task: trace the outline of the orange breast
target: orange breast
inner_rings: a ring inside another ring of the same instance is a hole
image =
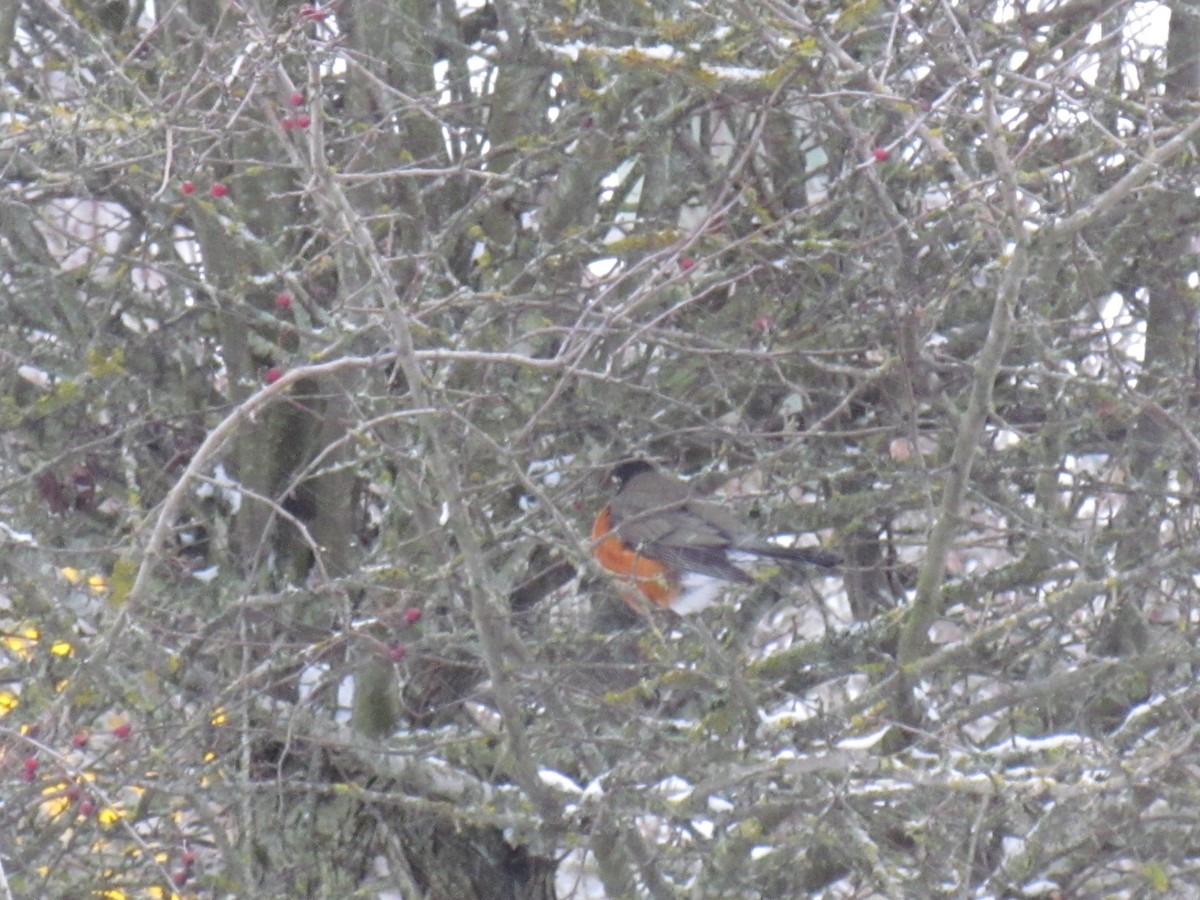
[[[619,577],[623,586],[635,588],[653,604],[669,608],[679,594],[678,578],[673,576],[663,564],[647,557],[623,543],[613,530],[610,509],[605,505],[595,520],[591,536],[594,543],[594,556],[602,567]],[[632,606],[637,607],[623,590],[623,599]]]

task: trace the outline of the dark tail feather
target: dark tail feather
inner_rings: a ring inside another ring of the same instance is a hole
[[[666,547],[657,544],[654,548],[654,557],[669,565],[679,568],[686,572],[693,572],[736,583],[753,583],[754,579],[731,562],[724,547]]]
[[[741,547],[745,551],[756,555],[780,560],[810,564],[825,568],[832,568],[841,564],[842,558],[836,554],[818,548],[804,547],[784,547],[763,542]]]

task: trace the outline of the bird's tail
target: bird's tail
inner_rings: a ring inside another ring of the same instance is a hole
[[[824,568],[832,568],[841,564],[842,558],[838,555],[819,548],[805,547],[785,547],[771,543],[757,541],[747,545],[739,546],[740,550],[759,556],[780,560],[814,565]]]

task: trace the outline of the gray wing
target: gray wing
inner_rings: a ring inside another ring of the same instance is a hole
[[[620,493],[611,506],[617,532],[623,541],[673,568],[704,574],[723,580],[748,583],[754,580],[730,561],[727,552],[737,528],[736,520],[717,505],[689,499],[684,492],[665,503],[661,498],[650,498],[633,491]]]

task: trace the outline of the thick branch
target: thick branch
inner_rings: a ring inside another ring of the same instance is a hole
[[[1009,257],[994,305],[988,335],[976,361],[972,388],[967,409],[959,425],[956,442],[948,469],[937,519],[930,535],[927,552],[920,571],[915,599],[900,639],[898,659],[901,666],[907,666],[924,656],[928,647],[928,630],[941,611],[941,593],[947,558],[957,531],[973,464],[991,405],[994,384],[1011,336],[1014,309],[1029,267],[1028,252],[1023,243],[1017,242]]]

